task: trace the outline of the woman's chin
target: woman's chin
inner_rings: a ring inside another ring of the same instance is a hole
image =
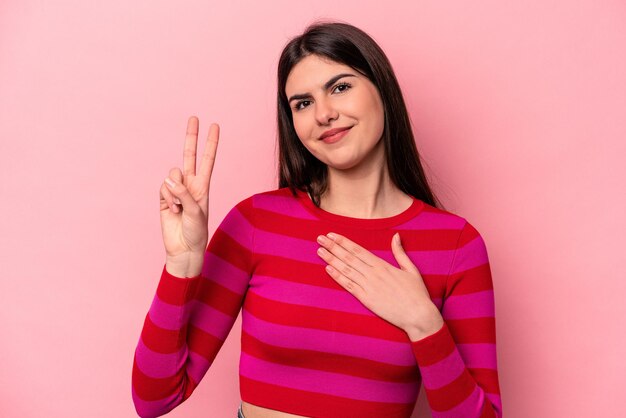
[[[354,168],[358,165],[359,161],[360,160],[352,159],[347,159],[343,160],[339,159],[334,159],[331,161],[329,161],[325,164],[330,168],[336,170],[349,170]]]

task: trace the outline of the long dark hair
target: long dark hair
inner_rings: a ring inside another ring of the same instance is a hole
[[[383,51],[371,37],[363,31],[347,23],[318,21],[308,26],[302,34],[290,40],[282,51],[278,65],[277,121],[278,125],[279,161],[279,188],[288,187],[296,197],[296,188],[308,192],[316,206],[320,207],[320,196],[327,190],[327,167],[306,149],[299,140],[295,131],[291,112],[285,91],[286,81],[291,70],[300,60],[309,55],[314,54],[348,66],[367,77],[377,88],[382,100],[384,111],[384,129],[382,134],[388,171],[391,179],[400,190],[435,207],[443,208],[431,190],[421,164],[403,97],[392,67]]]

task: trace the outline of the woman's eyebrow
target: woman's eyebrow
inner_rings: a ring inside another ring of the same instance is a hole
[[[344,77],[353,77],[357,76],[355,74],[347,73],[342,73],[333,77],[325,83],[323,87],[325,90],[329,88],[338,80]],[[306,94],[297,94],[292,96],[288,99],[288,103],[289,103],[294,100],[302,99],[311,97],[312,96],[308,93],[304,93]]]

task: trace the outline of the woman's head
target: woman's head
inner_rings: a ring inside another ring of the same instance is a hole
[[[423,173],[402,94],[389,61],[382,50],[371,37],[361,30],[345,22],[314,23],[301,35],[294,38],[285,46],[278,63],[278,97],[279,187],[290,187],[294,193],[296,188],[308,191],[319,207],[319,198],[327,187],[327,163],[339,168],[348,168],[362,157],[364,152],[371,150],[384,159],[391,179],[400,190],[434,206],[438,206]],[[356,134],[362,142],[361,147],[351,148],[350,154],[329,152],[333,145],[319,143],[319,138],[327,129],[351,127],[347,135]],[[317,100],[313,108],[308,108],[313,98],[300,95],[311,92]],[[324,89],[327,93],[315,90],[327,81],[331,81]],[[338,80],[332,76],[346,74]]]
[[[384,152],[381,139],[384,127],[384,109],[377,87],[365,76],[347,65],[336,62],[322,56],[311,54],[301,59],[291,70],[286,82],[285,91],[290,108],[293,127],[302,145],[318,160],[331,169],[347,170],[356,167],[370,166],[381,167],[384,162]],[[330,134],[341,128],[341,139]]]

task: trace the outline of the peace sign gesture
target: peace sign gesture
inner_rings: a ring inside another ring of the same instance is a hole
[[[211,124],[200,165],[200,170],[196,173],[196,161],[199,121],[197,117],[192,116],[188,119],[183,156],[183,172],[177,167],[171,169],[160,190],[160,215],[162,232],[166,254],[167,270],[173,275],[180,277],[192,277],[200,273],[205,252],[208,241],[208,200],[210,181],[215,159],[219,137],[219,124]]]

